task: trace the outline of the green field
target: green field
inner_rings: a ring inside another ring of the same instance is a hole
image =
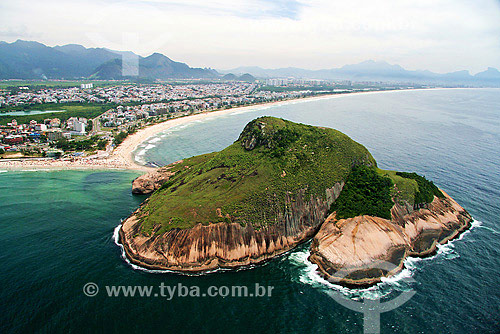
[[[30,89],[53,88],[59,88],[80,87],[81,84],[86,83],[93,83],[95,87],[107,86],[112,85],[117,85],[129,82],[125,81],[111,81],[89,80],[73,80],[75,81],[58,80],[0,80],[0,89],[15,89],[19,87],[29,87]]]
[[[49,106],[47,106],[45,110],[66,110],[63,112],[51,113],[49,112],[41,114],[16,116],[12,115],[2,115],[0,112],[0,125],[5,125],[15,119],[17,120],[18,124],[28,123],[32,120],[39,122],[43,122],[43,120],[53,118],[59,118],[62,122],[72,117],[83,117],[88,119],[95,118],[114,106],[110,104],[106,105],[90,105],[58,104]]]

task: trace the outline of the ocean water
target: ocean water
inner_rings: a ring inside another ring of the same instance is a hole
[[[418,172],[433,180],[471,213],[475,219],[474,228],[455,241],[440,247],[437,255],[427,259],[408,259],[403,273],[371,289],[359,290],[340,289],[325,282],[315,272],[315,267],[307,261],[309,243],[263,265],[244,270],[217,272],[199,276],[189,276],[172,273],[154,273],[133,269],[121,256],[121,249],[114,242],[113,231],[146,197],[130,195],[130,182],[138,174],[127,171],[0,171],[0,333],[135,333],[139,332],[268,333],[363,333],[363,315],[340,305],[328,295],[331,290],[340,291],[354,300],[384,298],[410,290],[417,292],[405,305],[381,315],[381,333],[500,333],[500,89],[459,89],[394,92],[345,96],[273,107],[257,107],[249,111],[216,116],[171,129],[147,141],[136,152],[136,160],[161,165],[194,155],[221,149],[233,142],[249,120],[262,115],[271,115],[309,124],[333,127],[347,134],[367,147],[383,168]],[[107,297],[104,286],[157,286],[162,283],[168,285],[199,286],[203,292],[210,286],[274,286],[272,295],[264,297],[175,297],[170,300],[160,297]],[[81,289],[88,282],[95,282],[101,289],[96,297],[86,297]],[[410,276],[414,282],[403,281]]]

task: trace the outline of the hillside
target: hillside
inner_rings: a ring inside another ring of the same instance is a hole
[[[189,228],[198,223],[235,222],[244,225],[251,222],[256,227],[277,223],[276,213],[282,210],[287,196],[303,191],[305,198],[326,196],[325,190],[346,179],[352,166],[356,164],[374,165],[375,161],[365,148],[338,131],[294,123],[280,119],[266,117],[256,119],[247,125],[236,142],[222,151],[188,159],[174,166],[171,171],[177,173],[161,189],[152,195],[148,202],[141,210],[144,231],[149,232],[161,225],[160,233],[173,228]]]
[[[105,62],[117,57],[117,55],[104,49],[99,49],[91,48],[87,49],[79,45],[72,45],[49,47],[37,42],[17,40],[16,42],[10,43],[0,43],[0,79],[67,79],[87,77],[91,75],[97,66]]]
[[[150,79],[192,78],[213,78],[219,75],[216,71],[208,69],[196,68],[192,68],[185,64],[180,62],[176,62],[165,56],[159,53],[155,53],[147,57],[139,57],[139,78]],[[91,77],[98,79],[124,79],[122,72],[122,59],[114,59],[98,66]]]
[[[128,258],[134,263],[148,268],[187,271],[200,271],[221,268],[231,268],[262,262],[284,252],[320,233],[321,238],[314,237],[311,260],[319,265],[323,274],[329,277],[340,265],[332,254],[337,254],[337,250],[354,245],[352,265],[356,268],[357,256],[375,261],[386,256],[400,266],[405,257],[412,252],[424,254],[435,246],[437,241],[447,240],[470,222],[468,214],[427,179],[414,173],[406,173],[377,169],[375,161],[367,149],[337,130],[295,123],[272,117],[260,117],[247,124],[237,140],[222,151],[193,157],[173,164],[136,179],[133,184],[133,193],[155,192],[124,222],[120,230],[120,238]],[[336,241],[347,225],[352,236],[342,243]],[[371,239],[371,231],[377,231],[381,236]],[[378,245],[378,239],[388,241]]]

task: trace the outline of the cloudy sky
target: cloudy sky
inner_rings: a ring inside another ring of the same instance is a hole
[[[500,68],[500,0],[245,0],[141,0],[123,1],[101,0],[18,0],[0,2],[0,40],[11,42],[18,39],[35,40],[51,46],[75,43],[90,47],[107,47],[119,50],[131,50],[144,56],[158,51],[175,60],[186,62],[191,66],[208,67],[223,69],[254,65],[269,68],[292,66],[313,69],[337,67],[370,59],[399,64],[409,69],[427,69],[438,72],[445,72],[467,69],[475,73],[489,66]]]

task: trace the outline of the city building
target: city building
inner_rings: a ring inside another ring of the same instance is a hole
[[[89,89],[93,88],[93,83],[84,83],[86,84],[81,84],[81,89]]]
[[[24,137],[20,135],[10,135],[5,137],[4,136],[3,142],[7,144],[18,144],[23,142],[24,141]]]

